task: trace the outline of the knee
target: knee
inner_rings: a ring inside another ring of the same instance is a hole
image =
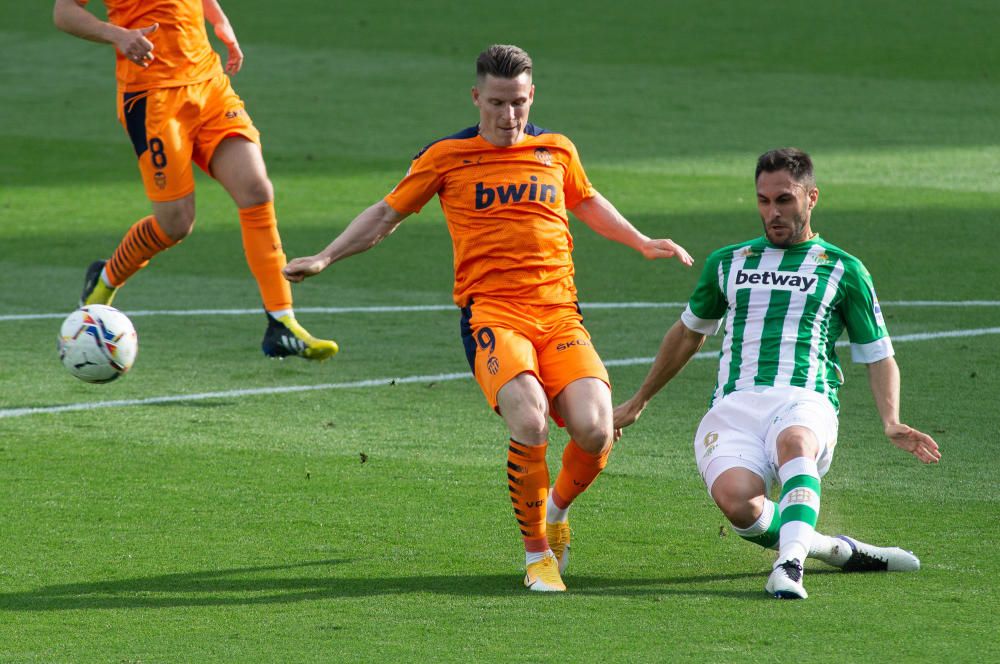
[[[195,212],[193,206],[177,206],[169,208],[157,210],[155,216],[158,223],[165,234],[175,242],[179,242],[189,236],[193,230],[195,222]]]
[[[804,427],[796,426],[783,430],[777,438],[776,445],[779,460],[786,460],[798,457],[816,458],[819,451],[819,445],[814,432]]]
[[[591,422],[582,427],[574,427],[570,432],[574,440],[584,451],[596,455],[604,454],[611,448],[613,440],[613,426],[611,420],[605,421],[601,420]]]
[[[497,394],[497,403],[498,411],[508,428],[513,439],[525,445],[538,445],[546,441],[548,436],[548,400],[541,386],[531,374],[522,374],[508,381]]]
[[[723,487],[713,487],[712,496],[720,510],[729,522],[737,528],[746,528],[752,525],[758,517],[758,510],[754,498],[746,496],[743,492],[733,490],[731,487],[721,486]]]
[[[518,412],[507,418],[507,424],[513,439],[525,445],[534,445],[544,443],[548,438],[548,427],[547,416],[543,409],[527,407],[521,407]]]
[[[273,201],[274,197],[273,186],[268,177],[264,176],[260,176],[252,179],[244,185],[241,192],[236,196],[239,207],[244,208],[260,205]]]

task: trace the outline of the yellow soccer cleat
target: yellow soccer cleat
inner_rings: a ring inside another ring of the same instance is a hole
[[[79,303],[80,306],[99,304],[110,306],[118,289],[105,284],[101,277],[102,272],[106,262],[105,260],[96,260],[89,266],[85,275],[85,282]]]
[[[553,554],[558,562],[559,572],[563,573],[568,566],[570,554],[570,547],[571,531],[568,522],[546,523],[547,537],[548,541]]]
[[[566,591],[566,587],[561,578],[559,571],[559,565],[555,557],[549,553],[541,560],[527,566],[524,584],[530,590],[544,592],[559,592]]]
[[[338,353],[339,347],[335,341],[315,338],[299,324],[293,316],[286,315],[276,319],[268,314],[268,325],[262,343],[262,350],[266,356],[280,358],[291,356],[297,356],[312,360],[325,360]]]

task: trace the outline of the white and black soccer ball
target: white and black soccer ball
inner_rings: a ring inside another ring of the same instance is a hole
[[[84,381],[92,383],[105,383],[115,380],[131,368],[136,358],[138,347],[137,334],[130,319],[117,309],[104,305],[88,305],[80,308],[69,315],[62,324],[58,339],[58,351],[62,363],[71,374]]]

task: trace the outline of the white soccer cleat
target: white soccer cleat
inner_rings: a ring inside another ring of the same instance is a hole
[[[808,595],[802,583],[803,567],[799,559],[792,559],[775,566],[765,586],[765,591],[770,595],[779,599],[806,599]]]
[[[905,572],[920,570],[920,561],[913,553],[897,547],[879,547],[868,544],[843,535],[839,535],[834,538],[842,540],[848,544],[851,550],[850,556],[842,565],[836,565],[846,572],[893,571]]]
[[[524,581],[525,586],[531,591],[552,592],[560,592],[565,591],[566,587],[561,578],[557,560],[550,552],[540,561],[527,565]]]

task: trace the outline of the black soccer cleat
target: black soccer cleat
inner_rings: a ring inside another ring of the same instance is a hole
[[[843,535],[839,535],[835,538],[845,541],[851,547],[851,555],[841,568],[845,572],[902,571],[919,571],[920,564],[919,560],[912,552],[906,551],[898,547],[877,547]]]
[[[117,290],[106,285],[101,279],[101,274],[107,262],[106,260],[96,260],[90,264],[86,272],[84,285],[79,302],[79,306],[97,304],[108,305],[110,306]]]
[[[267,314],[268,326],[265,332],[261,346],[264,354],[269,357],[282,358],[290,356],[296,356],[311,360],[325,360],[333,356],[340,350],[335,341],[315,338],[299,324],[293,316],[287,315],[277,319]]]

